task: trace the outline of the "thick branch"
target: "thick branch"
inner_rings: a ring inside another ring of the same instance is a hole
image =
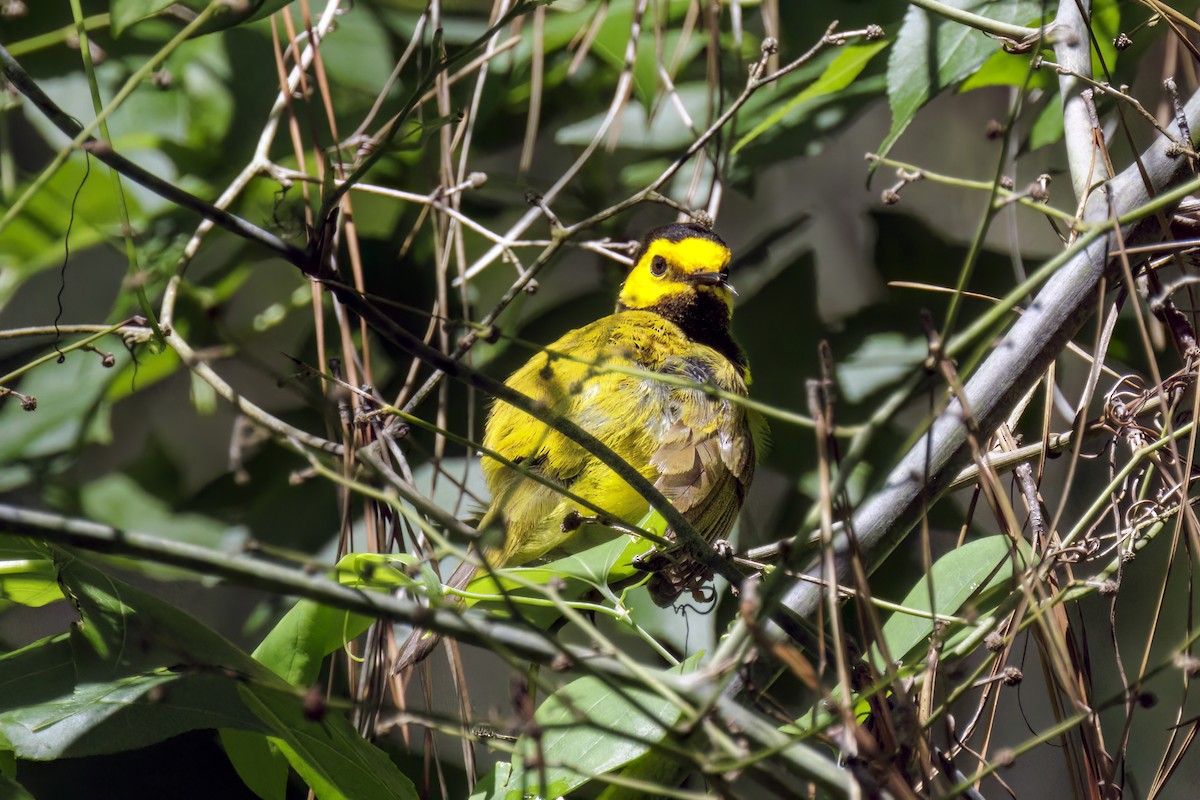
[[[1019,400],[1040,378],[1093,310],[1100,281],[1105,275],[1115,236],[1098,237],[1082,249],[1051,277],[1034,301],[966,384],[964,393],[982,436],[990,436]],[[932,424],[930,429],[891,472],[882,489],[865,501],[851,520],[859,551],[872,569],[889,554],[971,460],[967,426],[963,420],[963,409],[957,399]],[[1089,197],[1083,216],[1086,222],[1097,224],[1131,213],[1151,199],[1136,163]],[[1187,158],[1169,155],[1173,143],[1161,138],[1141,156],[1143,165],[1157,194],[1179,183],[1190,172]],[[799,578],[786,585],[781,602],[790,612],[803,617],[811,616],[819,606],[821,586]],[[851,548],[843,532],[834,543],[839,581],[849,576]],[[1133,224],[1123,227],[1127,246],[1146,241],[1159,232],[1157,225]],[[1200,122],[1200,92],[1189,100],[1185,112],[1193,131]],[[808,570],[807,580],[822,576],[817,565]],[[1179,136],[1178,125],[1172,126],[1172,135]]]
[[[1054,53],[1059,63],[1059,88],[1063,102],[1064,138],[1075,197],[1082,203],[1087,196],[1089,188],[1111,178],[1097,147],[1091,114],[1082,93],[1089,87],[1080,77],[1091,77],[1091,52],[1087,21],[1083,14],[1091,4],[1082,0],[1060,0],[1055,25]]]

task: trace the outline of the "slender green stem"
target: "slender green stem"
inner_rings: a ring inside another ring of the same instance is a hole
[[[140,307],[160,343],[162,338],[161,331],[145,288],[144,281],[133,280],[138,271],[137,254],[128,207],[119,172],[109,165],[109,173],[113,186],[117,208],[120,219],[128,264],[129,285],[133,286]],[[69,0],[80,44],[80,52],[87,78],[94,110],[98,117],[103,113],[104,106],[92,59],[87,29],[81,6],[80,0]],[[100,119],[99,126],[101,138],[112,148],[112,139],[106,119]]]
[[[0,202],[7,203],[15,193],[17,180],[15,162],[13,155],[13,144],[10,125],[10,114],[16,113],[17,103],[9,103],[0,101]]]
[[[1002,22],[952,6],[937,0],[910,0],[911,5],[919,7],[944,18],[978,30],[990,35],[1014,40],[1020,42],[1044,35],[1046,29],[1031,28]]]
[[[893,167],[912,173],[919,173],[921,178],[945,185],[992,193],[994,188],[996,195],[1008,202],[1015,202],[1027,208],[1061,220],[1071,225],[1073,230],[1083,230],[1088,226],[1071,213],[1034,200],[1026,194],[996,186],[993,182],[967,179],[939,173],[908,163],[885,157],[869,154],[868,159],[885,166]]]
[[[119,331],[126,326],[126,322],[121,322],[103,329],[79,341],[46,354],[29,362],[18,368],[0,377],[0,386],[5,386],[28,371],[46,362],[60,358],[61,354],[85,348],[93,342],[105,336]]]
[[[47,336],[100,333],[105,334],[116,334],[140,343],[147,342],[152,334],[149,328],[126,321],[116,326],[95,324],[64,324],[56,326],[48,325],[19,328],[11,328],[0,330],[0,340],[13,339],[26,337]]]
[[[76,24],[72,23],[57,29],[10,44],[7,49],[14,57],[18,57],[57,45],[65,43],[78,29]],[[108,27],[110,23],[110,17],[108,13],[103,13],[84,18],[82,22],[84,30],[89,32],[95,30]]]
[[[472,643],[488,646],[488,642],[499,641],[523,658],[549,664],[566,652],[574,664],[586,664],[587,670],[629,680],[632,673],[620,663],[587,649],[563,645],[557,646],[515,624],[489,619],[486,615],[428,608],[414,601],[377,592],[352,588],[327,577],[311,574],[304,565],[287,566],[241,553],[232,553],[54,514],[0,503],[0,535],[20,535],[97,552],[121,554],[228,579],[238,584],[255,587],[280,594],[304,597],[335,608],[420,626]],[[680,677],[667,674],[662,679],[677,686]]]
[[[1112,219],[1090,226],[1066,249],[1052,258],[1035,271],[948,343],[946,351],[950,357],[957,358],[974,345],[990,337],[996,328],[1007,320],[1012,310],[1067,263],[1080,254],[1099,237],[1108,233],[1115,227]],[[1174,206],[1188,195],[1200,190],[1200,178],[1194,178],[1181,185],[1156,196],[1139,207],[1119,217],[1115,223],[1124,226],[1144,219]]]

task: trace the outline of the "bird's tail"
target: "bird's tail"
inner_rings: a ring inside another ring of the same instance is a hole
[[[421,662],[433,652],[440,642],[441,636],[435,632],[420,628],[415,628],[400,647],[397,659],[393,667],[393,674],[397,674]],[[469,561],[464,561],[455,571],[445,585],[460,590],[465,588],[475,576],[478,568]]]

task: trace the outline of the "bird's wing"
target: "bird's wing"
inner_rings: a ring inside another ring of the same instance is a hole
[[[680,387],[672,389],[651,463],[660,473],[655,485],[708,540],[727,535],[740,508],[755,468],[755,447],[746,410],[731,399],[712,395],[700,388]],[[715,354],[711,358],[706,355],[667,358],[659,371],[717,387],[729,393],[744,395],[746,390],[732,365]]]
[[[630,330],[622,319],[607,317],[570,332],[531,359],[508,379],[506,384],[528,396],[538,406],[571,421],[617,450],[624,450],[622,432],[636,425],[629,414],[630,392],[621,375],[605,368],[615,362],[630,364],[628,349],[619,343]],[[487,449],[562,488],[585,497],[604,508],[611,508],[610,483],[600,462],[582,446],[512,405],[497,401],[491,409],[484,442]],[[536,482],[485,455],[482,466],[493,497],[489,520],[503,519],[507,533],[506,544],[499,563],[516,564],[539,556],[568,537],[561,529],[565,505],[562,492]],[[631,462],[639,460],[635,452],[620,453]]]
[[[724,538],[732,528],[750,483],[756,464],[753,424],[744,408],[729,398],[714,395],[698,387],[678,387],[673,389],[662,420],[663,424],[651,462],[660,474],[655,484],[707,541]],[[710,578],[706,568],[682,554],[664,555],[644,562],[655,573],[647,586],[652,598],[659,606],[671,606],[683,591],[695,592]],[[716,354],[694,354],[666,360],[659,370],[744,396],[746,387],[733,365]]]

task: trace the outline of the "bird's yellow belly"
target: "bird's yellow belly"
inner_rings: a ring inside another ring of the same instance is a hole
[[[545,453],[544,470],[547,475],[570,475],[562,487],[587,504],[561,494],[527,477],[519,477],[503,491],[508,497],[496,505],[504,517],[508,534],[501,563],[514,566],[535,559],[573,539],[595,540],[595,531],[563,530],[565,522],[575,513],[586,518],[600,515],[588,503],[603,510],[603,515],[628,525],[636,525],[648,511],[649,503],[618,474],[575,443],[539,422],[530,433],[531,444],[540,443],[539,451]],[[620,381],[600,380],[582,390],[572,421],[604,443],[651,482],[657,477],[657,471],[650,463],[656,431],[664,425],[664,409],[658,386],[652,381],[624,377]],[[512,472],[493,462],[500,471]],[[574,465],[581,465],[573,475]]]

